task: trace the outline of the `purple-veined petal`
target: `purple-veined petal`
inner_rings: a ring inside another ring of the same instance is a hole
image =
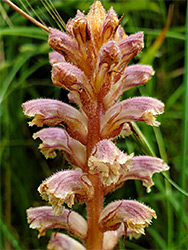
[[[118,45],[122,54],[122,59],[119,66],[120,68],[123,64],[127,65],[127,64],[130,60],[130,59],[136,55],[141,51],[144,46],[143,37],[144,37],[144,33],[142,32],[138,32],[138,33],[128,36],[121,40],[119,44]]]
[[[92,153],[88,160],[89,172],[92,174],[100,173],[101,175],[102,183],[107,186],[114,184],[117,182],[121,174],[126,173],[128,169],[132,167],[132,162],[131,160],[134,154],[128,155],[120,151],[111,141],[107,140],[103,140],[99,142],[98,142],[94,148]]]
[[[111,76],[110,71],[113,71],[113,69],[117,64],[119,61],[121,57],[120,51],[118,47],[114,41],[109,41],[102,46],[99,52],[96,67],[94,74],[95,78],[94,79],[94,85],[96,93],[98,93],[100,90],[100,95],[103,97],[108,91],[110,89],[111,83]],[[104,94],[101,94],[101,92],[104,92]]]
[[[29,117],[34,117],[34,118],[31,123],[30,121],[29,124],[30,126],[37,125],[38,127],[42,127],[43,125],[54,126],[61,124],[66,124],[69,134],[74,138],[80,141],[84,144],[86,143],[87,139],[87,118],[76,109],[69,105],[60,101],[51,99],[44,99],[40,98],[35,100],[28,101],[22,104],[24,114]]]
[[[80,243],[74,239],[69,236],[62,233],[52,233],[52,235],[47,247],[48,250],[86,250],[86,248]]]
[[[101,136],[104,138],[109,138],[114,137],[120,134],[122,127],[121,127],[124,123],[128,122],[137,121],[143,121],[148,125],[154,126],[158,126],[161,124],[155,120],[156,115],[161,114],[163,113],[164,109],[164,104],[160,101],[154,98],[148,97],[134,97],[129,99],[128,99],[114,105],[110,108],[107,111],[103,117],[103,118],[101,122]]]
[[[53,51],[49,53],[49,60],[51,65],[56,64],[54,63],[65,62],[65,60],[64,56],[59,53],[55,51]]]
[[[126,67],[121,77],[116,84],[113,84],[109,92],[105,97],[104,101],[104,105],[106,110],[115,103],[116,103],[122,94],[127,90],[129,90],[129,89],[139,85],[143,85],[147,83],[154,74],[154,71],[152,67],[148,65],[142,65],[136,64],[138,65],[133,65]]]
[[[139,202],[131,200],[120,200],[111,203],[104,208],[100,216],[99,223],[100,230],[103,232],[110,230],[116,230],[120,227],[121,223],[123,223],[126,229],[129,230],[134,231],[139,234],[145,234],[144,229],[144,228],[148,226],[151,222],[152,217],[156,218],[156,214],[154,210],[143,204]]]
[[[79,171],[73,170],[68,170],[66,171],[61,171],[54,174],[53,175],[42,182],[38,189],[43,199],[47,200],[52,206],[52,210],[55,215],[59,215],[59,214],[63,213],[64,207],[62,206],[65,202],[71,209],[75,199],[81,201],[81,202],[86,201],[92,198],[94,192],[93,189],[92,185],[90,181],[87,177],[86,175]]]
[[[142,181],[144,186],[148,187],[147,188],[147,192],[150,192],[151,190],[151,186],[155,185],[154,184],[153,180],[152,182],[152,177],[154,173],[159,173],[163,171],[166,171],[170,168],[169,167],[162,159],[156,157],[148,156],[136,156],[132,158],[133,162],[133,166],[124,174],[126,175],[122,175],[117,183],[119,183],[132,179],[138,179]]]
[[[76,236],[82,239],[85,239],[87,235],[87,223],[83,217],[77,213],[73,211],[66,209],[65,209],[63,214],[58,216],[53,214],[52,212],[52,208],[49,206],[40,206],[42,207],[31,208],[27,209],[28,224],[29,222],[30,224],[30,228],[39,230],[39,237],[45,235],[45,233],[48,229],[55,228],[62,228],[68,230]]]
[[[56,150],[65,151],[68,158],[71,163],[81,168],[85,167],[86,159],[86,150],[85,146],[78,141],[70,137],[66,131],[60,128],[45,128],[34,134],[33,137],[34,139],[39,138],[43,141],[43,143],[39,145],[39,148],[46,158],[54,158],[56,155]]]
[[[139,64],[135,65],[127,66],[120,80],[120,83],[122,87],[121,91],[123,92],[121,94],[125,91],[129,89],[139,85],[143,85],[151,79],[151,78],[154,74],[155,73],[152,67],[153,66],[146,65],[141,65]]]

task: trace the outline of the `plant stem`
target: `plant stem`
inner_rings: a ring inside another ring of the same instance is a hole
[[[100,250],[102,249],[103,241],[103,234],[99,229],[98,223],[101,212],[103,208],[104,195],[102,185],[99,174],[88,174],[88,176],[94,188],[94,194],[93,199],[87,202],[88,225],[88,232],[86,246],[87,246],[87,250]],[[99,103],[97,109],[96,107],[96,112],[92,114],[89,118],[88,123],[88,134],[87,153],[87,157],[88,159],[95,145],[95,144],[101,140],[100,135],[100,115],[102,111],[102,108]]]

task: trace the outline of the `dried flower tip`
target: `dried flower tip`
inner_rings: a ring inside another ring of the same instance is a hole
[[[86,250],[86,248],[77,241],[76,240],[72,238],[67,235],[60,233],[52,233],[52,235],[47,247],[48,250]]]
[[[27,209],[28,223],[30,223],[30,228],[39,230],[39,234],[38,237],[45,235],[45,233],[48,229],[55,228],[62,228],[68,230],[77,237],[82,238],[80,239],[85,239],[87,235],[87,223],[84,218],[77,213],[76,212],[65,209],[63,214],[58,216],[55,216],[52,212],[52,208],[49,206],[44,206],[40,207],[32,208]]]
[[[120,151],[111,141],[107,140],[103,140],[96,144],[94,148],[92,153],[88,160],[89,172],[93,174],[100,173],[101,175],[102,180],[103,184],[108,186],[112,184],[115,184],[118,180],[120,175],[125,174],[129,168],[131,168],[132,164],[131,160],[134,154],[128,155]]]
[[[139,234],[145,234],[144,232],[144,228],[148,226],[151,222],[152,217],[156,218],[156,214],[155,211],[143,204],[136,201],[128,200],[121,200],[123,201],[119,201],[113,202],[108,205],[103,210],[100,217],[99,222],[99,226],[101,231],[104,232],[110,230],[116,230],[120,227],[121,223],[123,223],[125,227],[125,229],[133,231]]]
[[[114,10],[112,6],[109,10],[103,23],[102,32],[102,43],[104,43],[110,40],[114,39],[116,31],[119,25],[119,21],[117,15]]]
[[[106,15],[105,9],[104,8],[100,1],[96,0],[91,6],[91,8],[87,16],[87,19],[91,30],[91,34],[93,39],[95,48],[98,50],[100,49],[101,43],[99,45],[99,39],[101,35],[103,23],[105,19]]]
[[[52,206],[52,210],[55,215],[59,215],[63,213],[64,207],[62,206],[65,202],[71,209],[74,204],[74,200],[76,199],[82,202],[86,201],[91,199],[94,193],[92,185],[90,181],[87,177],[86,175],[79,171],[73,170],[69,170],[65,171],[61,171],[56,173],[42,182],[38,189],[43,199],[47,200]]]

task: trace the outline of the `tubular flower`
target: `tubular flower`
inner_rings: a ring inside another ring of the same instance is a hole
[[[120,227],[121,223],[123,223],[125,227],[126,230],[130,230],[140,234],[145,234],[144,229],[144,228],[148,226],[151,222],[152,217],[157,218],[156,215],[155,211],[143,204],[136,201],[128,200],[121,200],[123,201],[118,201],[110,203],[102,212],[99,220],[99,224],[101,231],[106,232],[104,231],[111,230],[116,230]]]
[[[121,175],[125,175],[125,174],[132,166],[132,162],[131,160],[133,156],[133,154],[129,155],[120,151],[111,141],[107,140],[103,140],[96,144],[94,148],[92,153],[88,161],[89,171],[89,172],[93,174],[96,173],[101,173],[102,181],[103,185],[107,185],[108,186],[112,184],[116,184],[120,176]]]
[[[34,134],[33,137],[34,139],[39,138],[44,142],[40,144],[39,148],[46,158],[54,158],[56,155],[55,151],[58,150],[65,151],[67,154],[68,158],[72,164],[74,164],[81,168],[83,168],[85,164],[86,160],[86,151],[85,146],[78,141],[70,137],[66,131],[62,129],[58,128],[45,128]]]
[[[92,198],[94,191],[92,185],[90,181],[87,177],[86,175],[79,171],[73,170],[68,170],[66,171],[61,171],[56,173],[42,182],[38,189],[43,199],[48,200],[49,200],[49,202],[52,206],[52,210],[55,215],[57,215],[62,214],[64,209],[62,206],[63,203],[66,203],[71,209],[75,198],[79,200],[80,201],[86,201]]]
[[[87,234],[87,223],[84,218],[77,213],[76,212],[65,209],[63,214],[61,215],[55,216],[52,212],[52,208],[49,206],[41,206],[43,207],[31,208],[27,209],[28,223],[30,223],[30,228],[36,229],[40,232],[39,233],[38,237],[45,235],[45,233],[48,229],[55,228],[61,228],[69,230],[72,233],[76,236],[82,239],[85,239]]]
[[[154,184],[154,182],[152,180],[152,176],[154,173],[158,173],[160,172],[169,170],[169,167],[163,160],[156,157],[146,156],[137,156],[132,158],[133,164],[132,168],[128,170],[125,174],[120,177],[117,183],[119,183],[132,179],[138,179],[142,181],[144,186],[148,187],[147,188],[147,189],[148,194],[151,190],[151,186],[155,185]]]
[[[68,160],[77,170],[60,171],[43,181],[38,189],[43,199],[47,200],[53,207],[47,207],[31,208],[27,210],[28,218],[31,228],[39,229],[39,236],[44,235],[48,228],[63,228],[68,230],[75,236],[82,239],[83,245],[67,236],[59,233],[53,234],[47,248],[51,250],[67,249],[78,250],[101,250],[99,249],[110,250],[114,248],[122,234],[126,236],[138,238],[144,232],[144,228],[150,224],[152,217],[156,218],[155,211],[145,205],[136,201],[126,200],[112,202],[103,209],[104,196],[109,192],[115,189],[124,182],[131,179],[140,179],[149,192],[153,184],[152,177],[154,173],[168,170],[168,166],[161,160],[155,157],[143,156],[133,157],[133,153],[129,155],[120,151],[110,139],[117,137],[132,134],[132,122],[140,121],[152,126],[159,126],[156,116],[164,112],[164,103],[152,97],[135,97],[119,102],[120,96],[126,91],[137,86],[146,84],[155,72],[151,66],[143,65],[135,65],[127,66],[132,58],[138,54],[144,46],[144,33],[140,32],[128,36],[121,25],[116,13],[112,8],[106,13],[100,1],[95,0],[90,9],[89,13],[86,15],[78,10],[76,16],[68,21],[66,28],[66,33],[53,28],[49,28],[49,44],[54,51],[50,53],[49,58],[52,69],[52,81],[54,85],[69,90],[68,99],[76,105],[77,109],[60,101],[48,99],[37,99],[26,102],[22,105],[25,115],[34,119],[28,124],[40,127],[47,125],[51,128],[44,128],[33,135],[33,139],[40,138],[43,142],[38,146],[46,158],[55,158],[57,150],[62,151],[66,154]],[[87,222],[80,215],[63,208],[65,202],[71,209],[75,201],[87,203]]]
[[[79,139],[82,143],[86,143],[87,137],[87,118],[76,109],[69,105],[60,101],[49,99],[38,99],[34,100],[28,101],[22,104],[23,109],[25,114],[29,117],[33,117],[34,115],[34,119],[30,122],[29,123],[30,126],[37,125],[38,127],[42,127],[43,125],[54,126],[58,125],[65,124],[69,133],[74,139]]]

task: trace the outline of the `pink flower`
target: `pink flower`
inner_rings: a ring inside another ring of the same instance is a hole
[[[94,191],[92,185],[90,181],[87,177],[86,175],[79,171],[73,170],[69,170],[65,171],[61,171],[56,173],[42,182],[38,189],[43,199],[47,200],[52,206],[52,212],[56,215],[62,214],[64,210],[63,204],[66,203],[71,209],[74,204],[75,199],[81,201],[79,202],[83,202],[91,199],[93,195]]]
[[[128,200],[122,200],[114,202],[113,202],[108,205],[103,210],[100,217],[99,222],[100,229],[104,232],[110,230],[117,230],[120,226],[122,222],[125,226],[126,231],[127,229],[135,232],[139,234],[145,234],[144,229],[144,228],[148,226],[151,222],[152,217],[157,218],[156,215],[155,211],[143,204],[136,201]]]
[[[48,206],[41,206],[43,207],[31,208],[27,209],[28,223],[30,223],[30,228],[37,229],[39,232],[39,237],[45,235],[45,233],[48,229],[55,228],[61,228],[69,230],[72,233],[77,237],[82,238],[80,239],[85,239],[87,234],[87,223],[84,218],[77,213],[73,211],[65,209],[63,214],[58,216],[53,214],[52,212],[52,208]]]

